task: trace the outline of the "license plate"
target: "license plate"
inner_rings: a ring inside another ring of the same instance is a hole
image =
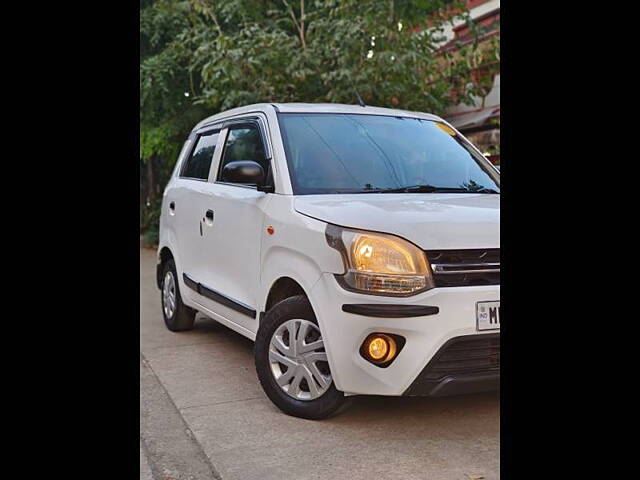
[[[490,302],[477,302],[476,306],[477,330],[500,330],[500,301],[492,301]]]

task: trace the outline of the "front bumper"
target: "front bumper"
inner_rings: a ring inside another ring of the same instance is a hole
[[[498,371],[497,373],[491,373],[465,374],[448,376],[438,381],[418,382],[420,376],[404,394],[406,396],[448,396],[499,390],[500,386],[500,375]]]
[[[500,299],[500,285],[464,287],[436,288],[412,297],[400,298],[365,295],[346,291],[340,287],[332,274],[325,272],[310,293],[310,300],[322,331],[332,375],[338,389],[348,394],[398,395],[445,395],[495,389],[499,384],[499,351],[497,366],[488,371],[476,370],[457,372],[435,378],[430,363],[447,342],[457,337],[496,338],[499,345],[499,332],[477,332],[476,327],[476,303],[482,301],[495,301]],[[406,343],[392,364],[384,369],[370,363],[360,355],[359,348],[366,337],[373,332],[390,333],[404,336]],[[370,316],[342,311],[345,304],[388,304],[437,307],[437,313],[411,317],[392,317]]]
[[[404,395],[415,396],[421,395],[432,396],[440,396],[498,390],[500,385],[500,333],[473,335],[454,337],[445,343],[404,393]]]

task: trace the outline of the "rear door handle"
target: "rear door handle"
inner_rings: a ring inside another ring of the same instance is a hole
[[[169,209],[171,215],[175,214],[175,202],[173,201],[172,200],[169,204]]]
[[[206,211],[205,218],[205,222],[208,226],[212,226],[214,218],[214,214],[213,210],[210,209]]]

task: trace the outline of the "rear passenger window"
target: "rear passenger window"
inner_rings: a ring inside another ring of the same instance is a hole
[[[219,131],[211,131],[199,135],[196,145],[190,156],[187,160],[182,172],[181,177],[205,180],[208,179],[209,173],[219,133]]]
[[[257,126],[243,126],[230,127],[225,147],[218,174],[218,181],[222,176],[222,171],[227,164],[234,161],[247,160],[254,161],[260,164],[266,174],[269,167],[269,162],[267,162],[260,132]]]

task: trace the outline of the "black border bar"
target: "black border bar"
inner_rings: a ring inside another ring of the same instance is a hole
[[[410,305],[392,304],[343,304],[341,309],[345,312],[369,317],[390,318],[401,318],[434,315],[439,313],[439,307],[435,306]]]
[[[255,319],[256,315],[256,310],[253,309],[242,303],[236,301],[202,284],[197,282],[191,278],[185,273],[183,273],[184,284],[199,294],[238,312]]]

